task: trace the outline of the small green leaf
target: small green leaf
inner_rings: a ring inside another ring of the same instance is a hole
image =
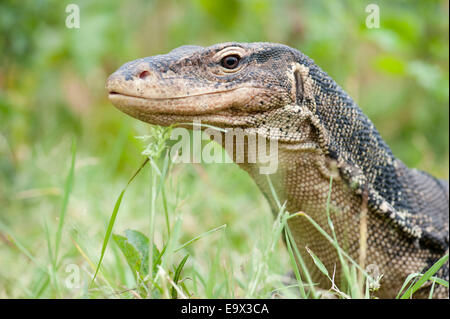
[[[307,247],[305,247],[308,252],[311,256],[312,257],[315,264],[322,273],[329,277],[329,275],[328,271],[325,266],[317,256]]]
[[[155,253],[153,255],[153,275],[155,275],[158,269],[158,267],[161,263],[162,261],[162,257],[164,254],[166,250],[167,246],[167,243],[163,248],[161,252],[159,252],[155,244],[153,249]]]
[[[129,229],[125,231],[125,235],[131,245],[139,252],[140,258],[140,268],[135,270],[144,275],[148,275],[148,265],[149,243],[149,239],[142,233],[138,231],[134,230],[129,230]],[[156,252],[153,258],[159,256],[159,252],[154,244],[154,252]]]
[[[125,230],[125,237],[116,234],[112,235],[114,240],[124,255],[135,277],[135,279],[139,273],[141,279],[145,278],[149,273],[148,257],[149,253],[149,239],[141,232],[134,230]],[[166,249],[166,245],[160,253],[155,244],[153,244],[153,274],[156,274],[157,266],[161,264],[161,259]]]
[[[126,260],[135,278],[136,280],[137,278],[137,273],[140,273],[141,265],[141,256],[134,246],[129,243],[126,237],[114,234],[113,236],[112,234],[113,239],[120,249],[125,257]]]
[[[182,269],[184,266],[189,256],[190,255],[186,255],[182,260],[178,266],[175,272],[174,278],[173,280],[175,284],[179,284],[178,283]],[[172,294],[172,299],[176,299],[177,297],[177,292],[175,288],[173,287],[172,286],[171,296]]]

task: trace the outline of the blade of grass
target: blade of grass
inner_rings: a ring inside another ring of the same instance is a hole
[[[300,264],[300,266],[304,274],[305,274],[306,280],[309,284],[312,298],[315,299],[317,298],[317,294],[314,288],[314,284],[308,270],[306,265],[298,249],[298,247],[292,234],[289,227],[288,227],[286,222],[286,229],[288,236],[288,237],[291,242],[292,246],[294,249],[295,255]]]
[[[428,299],[432,299],[433,295],[436,282],[434,279],[432,282],[432,284],[429,295]]]
[[[174,127],[180,126],[191,125],[192,125],[194,129],[194,127],[202,127],[211,128],[221,132],[226,133],[227,131],[226,129],[217,127],[215,126],[202,123],[196,122],[184,122],[182,123],[177,124],[179,125],[174,125]]]
[[[33,296],[33,298],[37,299],[40,298],[49,284],[50,282],[50,278],[48,274],[46,273],[42,273],[42,277],[40,279],[38,283],[39,285],[36,292]]]
[[[421,275],[419,274],[421,273],[411,273],[413,274],[409,274],[405,280],[397,296],[396,295],[396,299],[400,298],[400,296],[405,288],[411,283],[413,279]]]
[[[285,226],[285,217],[289,214],[285,212],[285,205],[283,205],[280,210],[272,226],[272,230],[270,236],[267,236],[268,242],[261,248],[256,251],[262,251],[262,258],[257,261],[256,267],[256,271],[252,272],[251,280],[248,286],[247,293],[246,297],[253,298],[258,297],[257,292],[258,288],[261,284],[264,285],[264,281],[267,276],[264,276],[269,266],[269,261],[277,243]]]
[[[448,252],[447,254],[446,254],[442,257],[431,267],[427,270],[415,284],[408,288],[405,292],[401,297],[401,299],[409,299],[418,289],[436,273],[448,260],[449,256]]]
[[[182,260],[176,269],[173,281],[174,281],[175,285],[177,285],[181,274],[181,272],[189,256],[189,254],[187,254]],[[177,297],[177,291],[174,286],[173,288],[172,286],[172,291],[171,296],[172,294],[172,299],[176,299]]]
[[[293,218],[298,216],[302,216],[306,218],[327,240],[338,250],[340,250],[341,254],[346,258],[360,270],[366,277],[371,278],[372,278],[365,270],[360,267],[358,263],[351,258],[345,251],[343,251],[341,247],[334,242],[333,238],[318,225],[310,216],[303,212],[296,212],[298,213],[291,214],[288,218],[288,219]]]
[[[296,279],[298,283],[297,287],[298,286],[300,294],[303,299],[306,299],[307,297],[304,287],[302,279],[299,271],[298,266],[295,260],[295,256],[291,245],[291,241],[288,235],[287,230],[285,230],[285,239],[291,263],[292,268],[293,268]]]
[[[67,210],[69,198],[73,187],[74,181],[74,171],[76,152],[76,144],[75,139],[72,143],[71,151],[72,155],[70,168],[68,176],[67,176],[64,190],[64,194],[63,201],[59,216],[59,221],[55,241],[54,263],[55,266],[57,263],[60,243],[62,235],[62,231]]]
[[[167,201],[166,194],[165,196],[164,183],[169,169],[170,161],[169,150],[167,150],[166,153],[164,160],[162,175],[160,179],[160,183],[158,191],[158,194],[160,190],[161,192],[162,200],[165,218],[168,235],[170,238],[170,224],[168,212]]]
[[[307,247],[305,247],[307,251],[311,256],[312,257],[315,264],[322,273],[330,279],[329,274],[327,269],[320,259],[314,254],[312,250],[311,250]]]
[[[55,257],[52,252],[51,242],[49,229],[47,223],[44,219],[44,229],[46,237],[47,243],[48,253],[51,260],[51,269],[50,273],[51,279],[51,283],[53,283],[56,291],[59,297],[61,293],[59,285],[58,279],[56,276],[56,268],[57,270],[56,260],[53,258]]]
[[[224,224],[220,226],[210,230],[197,236],[190,240],[185,243],[173,251],[176,252],[177,252],[191,244],[206,236],[210,234],[226,227],[228,225]]]
[[[278,195],[277,195],[272,182],[268,174],[266,176],[267,181],[273,197],[276,203],[279,210],[281,210],[282,206],[279,200]]]
[[[125,192],[128,187],[133,180],[142,169],[147,163],[150,160],[147,158],[140,167],[129,180],[125,187],[120,194],[115,204],[112,215],[111,215],[107,229],[104,239],[100,258],[98,264],[91,282],[90,285],[91,287],[94,282],[100,268],[108,243],[112,233],[112,231],[122,199]]]
[[[326,209],[327,218],[328,224],[331,230],[335,247],[340,247],[339,243],[338,242],[333,223],[331,219],[330,210],[331,195],[332,189],[333,178],[334,177],[330,176],[329,191],[327,196]],[[337,249],[338,256],[342,270],[344,274],[344,277],[349,287],[352,291],[352,295],[353,297],[355,292],[354,290],[355,284],[352,280],[352,279],[349,268],[341,253],[342,249]]]
[[[151,270],[153,269],[153,263],[154,245],[153,247],[154,240],[155,224],[156,206],[157,192],[156,187],[157,177],[161,175],[160,172],[158,175],[154,166],[151,166],[151,186],[150,203],[149,226],[149,240],[148,259],[148,263],[150,272],[149,273],[151,278],[153,278],[153,274]],[[153,159],[149,157],[151,164],[153,161]]]
[[[40,264],[28,250],[19,240],[12,235],[12,233],[7,226],[0,221],[0,230],[4,233],[8,235],[8,238],[20,252],[30,259],[40,270],[48,275],[49,275],[48,269]]]
[[[433,276],[429,279],[435,281],[436,283],[441,285],[447,288],[449,288],[449,284],[448,281],[447,281],[443,279],[438,277]]]
[[[36,298],[39,298],[44,291],[48,285],[50,281],[50,273],[48,269],[40,264],[22,243],[15,237],[7,226],[0,221],[0,228],[1,232],[6,234],[11,242],[18,250],[32,261],[32,262],[42,274],[41,279],[39,282],[43,281],[42,285],[36,289],[33,289],[33,291],[38,291],[31,295]]]
[[[151,176],[152,183],[151,184],[150,208],[149,233],[149,270],[153,269],[153,257],[154,251],[153,247],[155,226],[156,202],[159,194],[164,187],[164,184],[169,167],[170,159],[168,148],[165,154],[162,171],[158,167],[151,156],[148,157],[151,163],[152,163]],[[167,228],[170,235],[170,228],[167,211],[165,208],[165,213]],[[151,276],[154,273],[150,272]],[[166,203],[163,205],[166,206]]]
[[[311,294],[313,298],[317,297],[311,277],[308,270],[298,249],[297,245],[288,225],[287,221],[290,217],[288,216],[284,218],[285,229],[286,243],[290,241],[291,250],[293,246],[293,250],[299,262],[303,272],[310,287]],[[271,191],[272,195],[280,210],[285,209],[281,205],[279,199],[269,175],[266,175],[266,178]],[[300,275],[297,268],[296,277],[300,286],[303,287]],[[294,272],[297,264],[294,256]]]
[[[183,299],[187,299],[187,297],[180,288],[170,277],[167,273],[162,267],[158,265],[158,275],[161,277],[163,284],[167,281],[168,281],[181,297]],[[165,296],[168,300],[170,296],[167,295]],[[167,293],[169,291],[166,289],[163,291]]]

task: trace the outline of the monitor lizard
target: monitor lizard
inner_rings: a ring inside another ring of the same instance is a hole
[[[330,195],[331,218],[338,241],[351,257],[359,261],[364,253],[363,265],[375,265],[383,275],[380,289],[373,294],[381,298],[394,298],[409,274],[426,270],[448,251],[449,227],[449,184],[417,169],[410,169],[395,157],[373,124],[346,92],[310,58],[299,51],[281,44],[267,43],[241,43],[229,42],[206,47],[188,45],[177,48],[167,54],[142,58],[125,64],[109,77],[106,85],[110,101],[120,110],[131,116],[148,123],[165,126],[196,121],[222,128],[240,128],[246,133],[259,135],[278,142],[278,169],[271,177],[279,201],[285,203],[288,212],[305,212],[324,229],[330,231],[326,211],[331,177],[333,177]],[[325,289],[330,287],[330,281],[321,274],[306,250],[307,246],[324,264],[330,273],[335,269],[338,284],[341,267],[336,250],[315,227],[302,216],[289,219],[289,226],[299,250],[309,267],[313,280]],[[259,164],[246,161],[237,164],[248,173],[266,196],[273,211],[277,213],[279,209],[268,184],[268,179],[259,173]],[[448,298],[448,289],[438,284],[434,292],[435,297]],[[413,296],[417,298],[428,297],[429,284]],[[437,275],[448,280],[448,262]],[[366,209],[365,228],[361,228],[362,216]],[[365,242],[361,241],[361,229],[366,229]],[[364,251],[360,249],[361,244],[366,246]]]

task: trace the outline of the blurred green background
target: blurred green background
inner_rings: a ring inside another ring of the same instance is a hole
[[[20,1],[2,0],[0,6],[0,207],[0,297],[51,297],[59,295],[42,285],[42,277],[36,263],[46,264],[47,245],[45,229],[56,230],[65,180],[69,169],[72,141],[77,143],[74,185],[69,202],[61,249],[65,262],[82,263],[83,259],[74,242],[85,243],[86,254],[97,262],[107,222],[117,197],[129,178],[142,162],[143,143],[134,136],[147,134],[148,126],[121,113],[108,102],[104,87],[106,77],[125,62],[141,57],[165,53],[178,46],[186,44],[207,45],[228,41],[252,42],[257,41],[279,42],[296,48],[312,58],[345,89],[372,120],[395,154],[409,166],[425,170],[441,178],[448,178],[449,164],[449,62],[448,1],[270,1],[266,0],[190,1]],[[206,265],[215,258],[214,242],[219,240],[237,265],[245,261],[258,239],[271,225],[272,217],[266,202],[248,176],[233,164],[197,165],[178,165],[173,175],[183,204],[178,209],[184,212],[183,231],[186,240],[209,229],[227,223],[227,231],[204,244],[200,241],[191,254]],[[133,183],[124,200],[114,231],[119,233],[128,228],[146,230],[150,180],[144,175]],[[80,29],[65,28],[66,7],[70,2],[80,6]],[[372,2],[380,7],[380,28],[367,29],[365,7]],[[124,285],[129,281],[127,274],[111,267],[112,278],[115,273]],[[18,245],[19,241],[32,255],[30,259]],[[75,296],[68,292],[58,296]]]

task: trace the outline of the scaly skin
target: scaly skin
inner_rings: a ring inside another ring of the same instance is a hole
[[[381,298],[395,298],[408,274],[426,270],[448,251],[449,221],[449,202],[448,183],[417,170],[408,168],[394,156],[372,123],[349,96],[323,71],[309,58],[300,52],[284,45],[268,43],[224,43],[205,48],[197,46],[183,46],[166,54],[135,60],[124,65],[108,78],[107,85],[111,102],[122,111],[142,121],[163,126],[196,121],[222,128],[241,128],[247,134],[256,134],[278,142],[278,171],[271,176],[277,195],[289,212],[304,212],[314,219],[321,227],[331,233],[327,222],[326,205],[330,181],[333,176],[331,196],[331,216],[338,241],[351,257],[363,266],[374,265],[382,275],[381,288],[374,294]],[[331,274],[336,267],[336,283],[340,283],[340,263],[335,248],[302,216],[290,219],[289,224],[297,245],[312,274],[313,280],[327,290],[331,284],[317,269],[305,248],[311,249],[322,261]],[[259,163],[237,163],[248,172],[265,195],[275,213],[279,210],[264,176],[259,173]],[[437,285],[434,297],[448,298],[448,289]],[[416,292],[415,297],[428,297],[429,285]],[[448,262],[437,275],[448,280]]]

